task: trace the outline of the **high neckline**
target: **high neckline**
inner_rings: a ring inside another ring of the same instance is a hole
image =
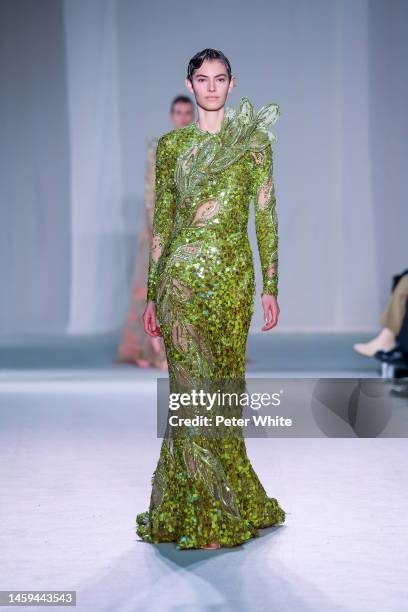
[[[200,127],[198,122],[196,121],[195,120],[194,124],[198,131],[204,134],[208,134],[212,136],[214,136],[221,133],[221,129],[216,132],[211,132],[207,130],[204,130]]]

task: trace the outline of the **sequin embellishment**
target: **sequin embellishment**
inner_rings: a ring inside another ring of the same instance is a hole
[[[170,392],[178,393],[200,388],[211,390],[220,382],[221,389],[245,389],[246,346],[255,293],[255,278],[252,255],[247,232],[250,202],[253,201],[257,242],[262,271],[262,293],[278,296],[278,226],[273,175],[272,145],[277,139],[269,130],[280,114],[278,104],[266,104],[256,114],[248,98],[242,97],[238,110],[227,108],[219,133],[203,132],[195,123],[169,132],[159,139],[156,154],[156,192],[152,243],[149,261],[147,300],[154,300],[167,355]],[[149,509],[136,516],[137,534],[147,542],[176,542],[178,548],[198,548],[216,540],[226,547],[235,546],[257,535],[258,529],[284,522],[285,512],[275,498],[268,496],[250,462],[243,437],[237,432],[217,438],[188,425],[177,434],[170,427],[164,437],[157,466],[152,476],[152,488]],[[196,412],[194,406],[187,405],[182,413],[191,416]]]

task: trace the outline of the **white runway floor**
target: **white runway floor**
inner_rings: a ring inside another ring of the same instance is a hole
[[[77,590],[77,610],[130,612],[135,611],[308,611],[399,612],[405,609],[408,596],[408,512],[407,439],[324,439],[247,439],[248,454],[269,495],[277,497],[288,514],[285,525],[260,531],[261,536],[239,547],[214,551],[178,551],[173,544],[152,545],[140,541],[134,530],[136,513],[147,510],[151,486],[150,478],[157,461],[161,440],[156,438],[156,371],[119,366],[107,370],[65,369],[19,370],[3,369],[0,381],[0,465],[2,490],[0,510],[1,590]]]

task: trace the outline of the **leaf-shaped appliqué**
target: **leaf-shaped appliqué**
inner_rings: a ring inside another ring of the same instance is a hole
[[[252,122],[254,118],[254,111],[253,107],[251,103],[247,97],[242,97],[240,101],[240,111],[239,111],[243,121],[248,124]]]
[[[277,142],[277,138],[275,134],[273,132],[269,132],[268,135],[270,143],[273,144]]]
[[[206,225],[208,221],[215,217],[220,209],[220,205],[219,201],[212,199],[200,203],[194,214],[193,225],[201,227]]]
[[[197,157],[197,164],[199,167],[206,166],[210,165],[216,155],[218,148],[218,143],[214,140],[208,140],[203,146],[199,146]]]
[[[210,343],[207,337],[201,332],[200,336],[191,324],[187,324],[187,329],[190,335],[191,340],[194,342],[197,350],[197,355],[199,355],[199,370],[200,374],[204,379],[211,377],[212,368],[214,367],[214,356],[213,356]]]
[[[230,107],[227,108],[223,118],[220,131],[215,134],[208,134],[207,138],[194,145],[199,148],[180,155],[177,160],[175,172],[175,181],[182,200],[198,194],[201,187],[210,175],[214,175],[224,170],[239,159],[247,151],[259,151],[265,148],[269,143],[278,140],[268,129],[277,120],[279,113],[279,105],[272,103],[264,105],[256,115],[250,100],[242,96],[238,112]]]
[[[194,244],[183,244],[178,247],[170,258],[170,262],[183,261],[189,261],[193,257],[200,254],[202,249],[202,244],[198,243]]]
[[[224,117],[231,120],[234,120],[237,114],[237,111],[232,107],[227,107],[227,108],[225,112]]]
[[[183,301],[189,300],[191,298],[192,294],[192,289],[184,284],[178,279],[174,277],[173,280],[173,289],[175,293],[177,298]]]
[[[270,141],[269,134],[271,133],[266,133],[259,129],[256,130],[247,146],[248,150],[252,152],[255,151],[260,151],[266,148]]]
[[[187,468],[190,472],[191,476],[200,480],[213,498],[221,502],[223,509],[233,516],[240,517],[240,513],[234,498],[231,486],[221,463],[215,455],[208,449],[201,446],[194,440],[190,440],[188,444],[185,444],[183,451],[184,459]]]
[[[183,352],[186,352],[188,349],[188,335],[184,325],[180,320],[176,320],[172,328],[172,339],[174,346]]]
[[[280,109],[279,105],[274,103],[270,103],[262,106],[257,115],[258,126],[263,129],[267,129],[276,122],[280,114]]]

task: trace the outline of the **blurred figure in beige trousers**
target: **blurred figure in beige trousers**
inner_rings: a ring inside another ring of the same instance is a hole
[[[404,274],[400,279],[395,287],[387,304],[379,320],[380,325],[382,325],[382,330],[374,339],[366,343],[357,343],[352,346],[358,352],[367,356],[373,356],[379,350],[388,351],[392,349],[396,346],[396,337],[399,334],[406,311],[406,303],[408,296],[408,274]]]

